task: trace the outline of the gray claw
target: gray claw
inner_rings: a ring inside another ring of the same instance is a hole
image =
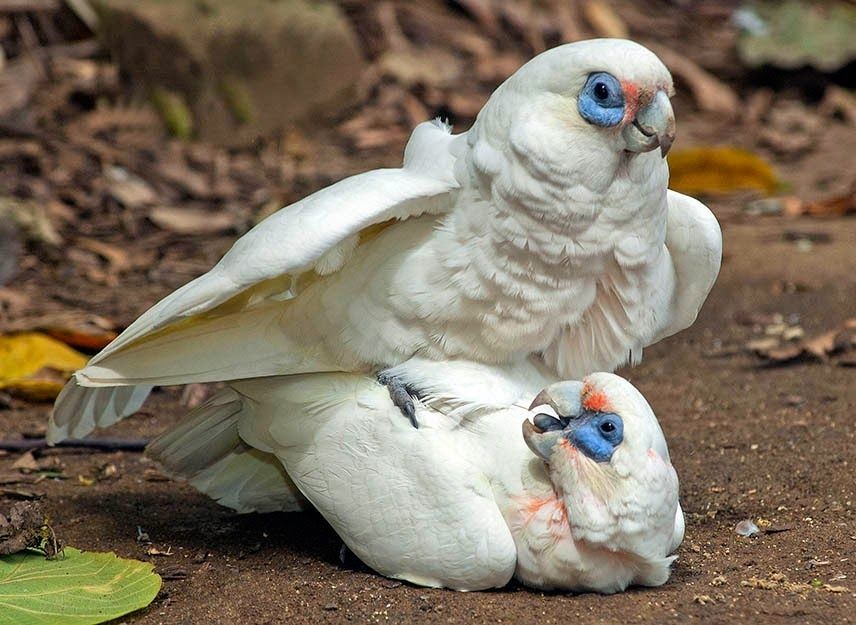
[[[385,385],[393,402],[408,419],[414,428],[418,429],[419,425],[416,416],[415,407],[411,393],[407,386],[396,377],[381,373],[377,377],[379,383]]]

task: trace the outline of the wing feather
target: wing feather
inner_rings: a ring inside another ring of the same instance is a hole
[[[406,149],[404,167],[397,169],[379,169],[352,176],[319,191],[273,214],[240,238],[212,270],[169,295],[141,316],[109,345],[91,360],[90,364],[98,363],[143,337],[182,320],[211,310],[254,285],[283,276],[300,274],[315,267],[325,274],[343,265],[361,230],[392,219],[402,219],[427,213],[443,213],[451,208],[451,195],[459,186],[453,175],[454,158],[451,153],[451,144],[463,135],[452,137],[446,128],[427,121],[416,128]]]
[[[146,451],[147,455],[158,461],[171,476],[187,481],[197,489],[225,506],[242,513],[303,510],[307,504],[275,456],[250,447],[238,435],[238,422],[250,408],[237,393],[227,387],[190,413],[179,423],[150,443]]]
[[[78,385],[73,378],[65,386],[56,401],[56,408],[52,414],[48,425],[47,440],[52,444],[70,437],[83,437],[97,427],[106,427],[136,412],[142,406],[152,389],[150,385],[98,388],[89,388]]]
[[[710,209],[694,198],[668,190],[668,206],[667,227],[665,244],[671,257],[676,277],[675,294],[673,300],[671,320],[656,340],[670,336],[690,326],[695,320],[719,273],[722,257],[722,234],[719,224]]]

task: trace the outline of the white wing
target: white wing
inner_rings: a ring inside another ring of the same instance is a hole
[[[97,427],[106,427],[136,412],[142,406],[153,387],[144,385],[125,387],[90,388],[79,386],[72,379],[63,389],[56,401],[56,407],[51,416],[48,427],[47,440],[52,444],[70,437],[83,437]]]
[[[441,414],[419,407],[420,428],[415,430],[390,401],[387,390],[370,378],[351,374],[311,374],[234,382],[234,387],[253,408],[240,422],[240,435],[249,445],[279,456],[296,485],[329,522],[351,550],[370,567],[383,574],[422,585],[472,590],[503,586],[511,579],[516,563],[516,545],[493,497],[492,487],[479,464],[479,453],[462,453],[461,446],[467,435]]]
[[[721,261],[722,239],[718,223],[708,208],[694,199],[669,190],[667,197],[667,213],[664,246],[658,250],[657,262],[652,263],[647,271],[631,273],[613,270],[606,272],[597,285],[596,297],[578,322],[564,329],[553,343],[542,355],[546,363],[557,371],[561,378],[578,379],[594,371],[611,371],[629,361],[635,365],[641,358],[643,348],[690,326],[694,321],[718,274]]]
[[[493,365],[471,361],[457,360],[436,361],[415,356],[384,371],[409,387],[419,390],[419,401],[426,406],[443,414],[450,420],[464,419],[469,415],[499,410],[514,405],[527,408],[539,391],[558,380],[554,373],[548,370],[537,356],[502,365]]]
[[[141,316],[116,339],[90,361],[90,365],[104,362],[107,357],[141,338],[187,318],[207,312],[254,285],[289,274],[295,275],[314,268],[318,273],[327,274],[341,268],[358,241],[357,237],[362,229],[393,219],[402,219],[426,213],[443,213],[452,207],[448,195],[459,186],[453,175],[454,159],[450,150],[454,138],[445,127],[427,121],[415,129],[405,151],[405,159],[403,168],[374,170],[345,179],[273,214],[240,238],[212,270],[169,295]],[[86,368],[81,373],[86,378]]]
[[[375,170],[347,178],[275,213],[242,237],[211,271],[182,287],[147,311],[77,373],[57,401],[49,429],[54,442],[73,434],[83,436],[96,426],[108,425],[138,409],[152,384],[231,379],[335,367],[335,363],[322,362],[316,354],[292,353],[273,344],[268,334],[272,317],[272,306],[253,308],[271,298],[286,299],[293,296],[304,271],[325,275],[342,268],[355,248],[364,229],[391,220],[450,210],[458,184],[454,177],[453,137],[446,126],[428,121],[416,127],[405,150],[404,165],[399,169]],[[76,387],[75,381],[88,386],[139,385],[131,404],[113,409],[114,391],[86,391]],[[194,363],[198,371],[171,372],[169,365],[179,354]],[[134,372],[140,368],[158,375],[139,380],[123,374],[123,368]],[[235,357],[235,345],[240,345],[245,362]],[[217,341],[205,340],[213,333]]]
[[[690,326],[695,320],[719,273],[722,256],[722,236],[720,227],[713,213],[703,204],[694,198],[669,190],[666,244],[673,263],[676,279],[675,293],[673,299],[671,320],[655,341],[670,336]]]

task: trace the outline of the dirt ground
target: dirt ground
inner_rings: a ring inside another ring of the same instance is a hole
[[[614,597],[545,595],[514,586],[501,591],[467,594],[411,587],[338,562],[340,540],[317,514],[233,515],[181,483],[150,481],[151,465],[140,454],[56,452],[69,479],[44,481],[36,486],[55,515],[55,531],[73,546],[154,560],[165,579],[162,594],[148,609],[123,621],[134,624],[408,622],[594,622],[676,622],[835,623],[856,622],[856,482],[854,478],[856,389],[853,369],[814,363],[764,369],[750,353],[730,354],[720,346],[743,346],[752,331],[733,322],[741,311],[797,315],[807,333],[824,331],[853,314],[856,286],[853,275],[856,220],[811,221],[770,218],[746,223],[724,221],[726,248],[722,275],[694,327],[649,349],[641,366],[624,372],[646,395],[663,425],[682,484],[682,501],[689,525],[672,578],[663,588],[634,590]],[[152,435],[181,413],[177,390],[158,394],[142,413],[113,428],[117,435]],[[49,407],[17,405],[0,413],[0,432],[25,432],[43,427]],[[828,233],[832,240],[802,253],[781,235],[790,230]],[[733,525],[745,518],[769,520],[779,532],[746,539],[735,534]],[[119,478],[83,486],[76,476],[87,476],[106,462],[118,467]],[[151,557],[136,539],[141,527],[161,551],[173,551],[173,556]],[[843,164],[856,145],[847,145],[839,159],[831,153],[823,159],[833,168]],[[134,298],[133,293],[114,289],[108,299]],[[7,470],[17,456],[0,457],[0,473]],[[713,207],[728,215],[727,202],[712,202]],[[800,285],[796,292],[781,292],[783,284]],[[816,579],[837,591],[810,586]],[[151,302],[133,301],[141,312]]]
[[[634,589],[616,596],[543,594],[515,585],[492,592],[464,593],[420,588],[382,578],[357,563],[339,561],[340,540],[317,513],[237,516],[184,485],[164,479],[141,453],[52,450],[41,454],[42,463],[54,458],[62,477],[20,487],[42,494],[56,533],[72,546],[153,561],[165,581],[160,595],[149,607],[118,622],[139,625],[280,624],[364,622],[467,623],[856,623],[856,368],[807,359],[783,366],[768,367],[745,346],[777,322],[774,313],[809,336],[824,333],[856,315],[856,218],[819,219],[745,215],[745,195],[706,199],[723,224],[725,252],[721,276],[693,328],[648,349],[641,366],[621,372],[643,391],[662,423],[681,482],[681,501],[687,516],[687,533],[669,583],[658,589]],[[144,259],[113,276],[79,268],[80,255],[69,255],[70,270],[61,251],[29,246],[10,289],[26,297],[27,315],[62,306],[86,310],[126,324],[168,292],[207,269],[227,248],[236,232],[198,237],[165,235],[127,227],[112,205],[110,211],[63,223],[62,234],[70,240],[97,236]],[[761,148],[795,196],[814,199],[836,194],[853,183],[856,136],[852,125],[833,120],[817,131],[810,149],[784,158]],[[249,191],[234,194],[229,211],[251,196],[256,207],[270,200],[292,199],[342,174],[399,162],[404,136],[394,135],[384,147],[328,154],[323,143],[302,155],[300,167],[309,172],[331,167],[326,175],[307,175],[276,182],[283,188],[260,199]],[[676,148],[705,143],[756,145],[748,127],[697,111],[684,93],[676,99],[679,139]],[[184,412],[180,389],[162,389],[139,413],[102,434],[151,437]],[[7,398],[0,402],[0,438],[13,439],[43,429],[51,406]],[[42,180],[52,185],[51,172],[23,166],[0,176],[6,188]],[[734,525],[746,518],[758,523],[763,533],[749,538],[736,535]],[[0,475],[10,475],[20,454],[0,453]],[[246,162],[269,168],[270,156],[258,152]]]

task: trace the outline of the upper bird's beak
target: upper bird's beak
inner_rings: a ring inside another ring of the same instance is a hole
[[[633,152],[648,152],[659,146],[663,157],[667,155],[675,139],[675,122],[674,113],[668,96],[665,91],[659,90],[649,104],[639,110],[634,121],[623,128],[622,135],[626,143],[626,149]]]
[[[541,391],[532,402],[529,409],[533,410],[540,406],[550,405],[555,411],[559,418],[544,414],[536,415],[532,421],[528,420],[524,421],[522,426],[524,439],[529,449],[543,460],[548,461],[554,446],[563,436],[565,430],[573,419],[579,416],[582,411],[582,399],[583,383],[576,381],[566,381],[553,384]]]

